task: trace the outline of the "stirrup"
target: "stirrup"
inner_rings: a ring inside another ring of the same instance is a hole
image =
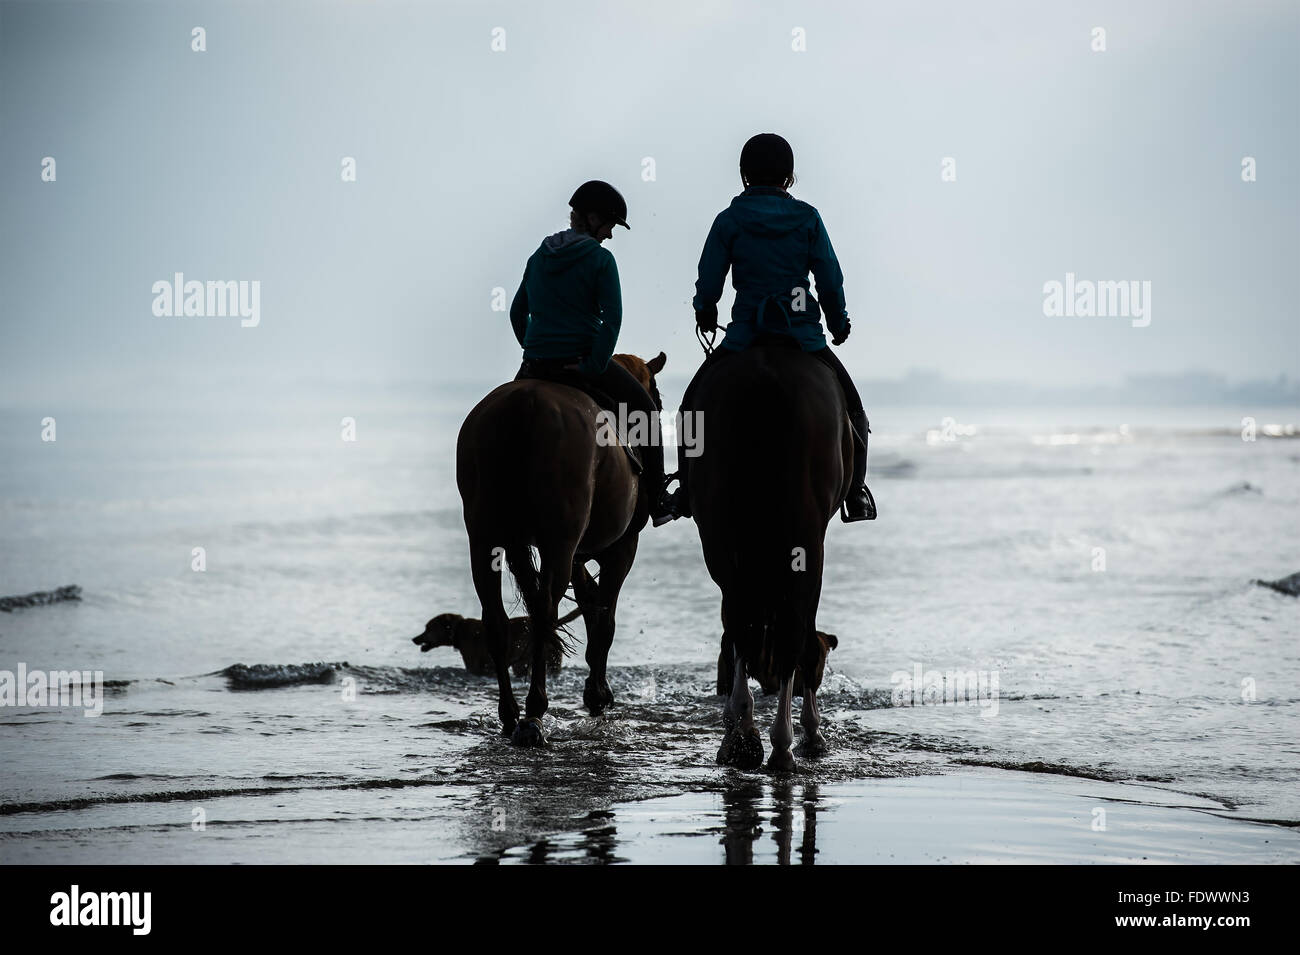
[[[659,501],[656,508],[652,508],[650,514],[652,526],[658,527],[677,519],[681,516],[676,505],[675,496],[665,490],[660,493]]]
[[[689,499],[684,488],[680,486],[669,495],[669,501],[673,511],[675,519],[691,518],[693,515],[690,509]]]
[[[877,516],[877,510],[874,498],[865,484],[849,493],[851,497],[859,490],[865,494],[866,500],[866,508],[864,514],[850,514],[847,505],[847,499],[841,503],[841,521],[847,523],[875,520]]]

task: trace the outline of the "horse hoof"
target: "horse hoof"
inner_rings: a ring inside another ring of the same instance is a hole
[[[547,747],[548,742],[543,732],[540,718],[531,717],[523,720],[515,727],[511,739],[512,745],[523,747]]]
[[[824,736],[819,730],[811,734],[805,734],[803,739],[795,749],[799,755],[812,758],[817,758],[826,754],[827,746]]]
[[[795,760],[789,748],[781,750],[774,750],[768,760],[767,767],[771,772],[780,772],[784,773],[793,772],[795,768]]]
[[[593,716],[601,715],[614,701],[612,692],[607,684],[594,686],[589,679],[584,688],[584,704]]]
[[[757,730],[752,728],[747,732],[736,727],[726,733],[717,755],[717,762],[721,765],[725,765],[744,770],[755,770],[763,765],[763,749],[760,735]]]

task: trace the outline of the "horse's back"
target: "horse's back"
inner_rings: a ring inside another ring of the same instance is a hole
[[[636,485],[620,448],[602,446],[597,440],[596,417],[600,409],[591,396],[570,385],[539,379],[522,379],[503,384],[485,396],[465,418],[457,442],[457,483],[468,514],[533,540],[575,527],[582,531],[597,523],[597,537],[607,537],[603,524],[627,524],[626,512],[636,501]],[[597,494],[600,484],[624,489],[623,494]]]
[[[469,413],[462,424],[457,443],[457,475],[462,495],[488,490],[495,484],[487,479],[494,475],[500,480],[526,484],[538,477],[538,471],[579,470],[590,462],[595,433],[590,425],[598,409],[592,399],[574,387],[538,379],[523,379],[505,383],[486,395]]]
[[[831,369],[797,348],[754,346],[717,364],[701,384],[696,402],[705,432],[704,454],[692,468],[692,486],[699,477],[704,483],[730,487],[733,492],[702,503],[706,521],[710,508],[733,510],[761,507],[757,515],[772,510],[774,504],[787,504],[787,510],[802,511],[801,502],[828,520],[839,500],[852,455],[844,397]]]

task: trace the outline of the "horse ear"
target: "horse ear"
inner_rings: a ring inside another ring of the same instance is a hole
[[[666,354],[661,351],[656,357],[647,362],[647,366],[652,374],[657,375],[664,367],[666,363]]]

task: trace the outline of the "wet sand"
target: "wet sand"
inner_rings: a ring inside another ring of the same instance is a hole
[[[578,809],[565,820],[548,811],[533,817],[526,806],[493,804],[491,798],[447,780],[391,788],[311,789],[203,800],[204,828],[196,831],[189,802],[172,799],[8,815],[0,832],[0,861],[11,864],[260,863],[560,863],[837,864],[851,863],[1283,864],[1300,862],[1300,833],[1293,828],[1248,821],[1208,799],[1158,789],[1054,775],[972,768],[942,774],[833,783],[720,770],[711,779],[702,773],[697,791]]]

